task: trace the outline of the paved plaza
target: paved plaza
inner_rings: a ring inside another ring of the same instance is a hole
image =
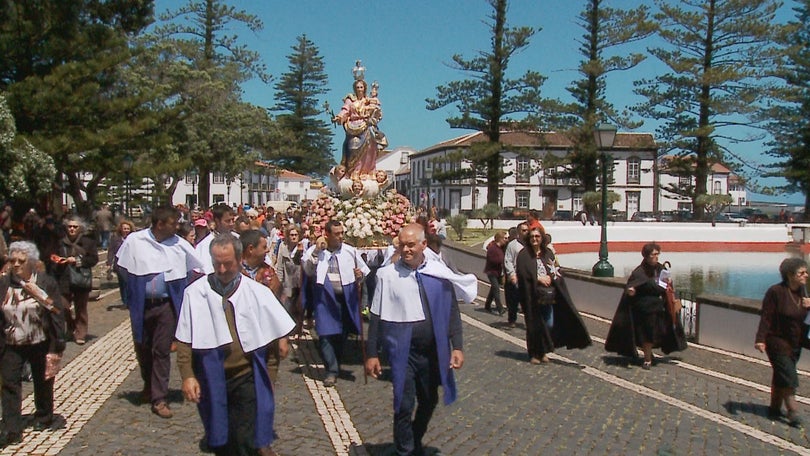
[[[810,454],[810,443],[805,432],[766,418],[770,367],[762,361],[694,346],[677,357],[661,357],[652,371],[645,371],[605,352],[602,343],[609,326],[605,320],[585,315],[595,344],[586,350],[559,350],[548,365],[529,365],[524,347],[525,328],[508,329],[504,318],[484,313],[480,296],[474,305],[463,305],[465,367],[457,373],[460,397],[454,405],[438,408],[425,441],[430,451],[447,455],[489,454],[528,455],[551,454]],[[183,401],[177,371],[172,370],[170,404],[176,415],[167,421],[151,413],[148,405],[139,403],[140,379],[132,348],[128,316],[111,284],[105,282],[101,300],[91,303],[90,337],[86,346],[68,345],[66,364],[56,381],[56,422],[51,430],[26,433],[21,444],[6,448],[0,455],[194,455],[203,453],[199,445],[204,432],[194,405]],[[322,366],[311,336],[307,335],[293,344],[291,356],[282,363],[277,389],[276,451],[283,455],[390,454],[392,437],[392,394],[389,380],[364,380],[358,344],[350,344],[347,361],[336,388],[322,388]],[[24,403],[24,414],[33,412],[31,384],[25,385],[29,394]],[[810,399],[801,396],[800,401],[810,417]],[[810,384],[810,373],[800,373],[803,388]]]

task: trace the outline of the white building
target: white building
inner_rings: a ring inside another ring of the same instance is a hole
[[[255,162],[252,169],[243,171],[241,175],[234,180],[226,179],[223,173],[215,172],[210,174],[210,202],[197,201],[198,205],[206,207],[223,202],[230,205],[237,205],[243,203],[251,205],[264,204],[269,201],[287,201],[299,203],[303,200],[315,198],[317,191],[312,189],[312,179],[308,176],[275,167],[262,162]],[[172,198],[172,204],[182,203],[191,206],[196,200],[198,188],[198,176],[187,173],[184,179],[179,182]]]
[[[670,211],[674,210],[691,211],[692,207],[691,199],[677,194],[668,189],[673,188],[694,187],[695,179],[693,175],[681,177],[669,172],[667,166],[672,157],[666,156],[660,159],[659,166],[659,177],[662,190],[659,208],[662,211]],[[747,192],[741,179],[723,164],[715,163],[710,166],[707,177],[706,188],[708,194],[729,194],[732,198],[731,208],[741,208],[748,205]]]
[[[550,155],[562,157],[569,153],[572,145],[567,137],[556,132],[538,133],[514,132],[501,132],[500,142],[516,151],[502,153],[505,173],[513,172],[501,182],[498,200],[501,207],[542,210],[544,218],[550,217],[555,210],[570,210],[576,212],[582,209],[583,188],[576,179],[555,177],[555,168],[544,168],[542,160]],[[474,179],[463,179],[441,182],[433,178],[433,173],[471,167],[469,162],[442,162],[448,155],[468,149],[473,143],[487,140],[483,133],[477,132],[449,140],[412,154],[409,163],[409,180],[402,190],[414,204],[423,206],[429,203],[452,214],[482,207],[487,202],[487,187]],[[650,133],[617,133],[613,147],[609,152],[613,159],[613,179],[608,189],[621,195],[621,200],[613,205],[614,210],[631,214],[638,210],[657,211],[656,159],[657,147]]]

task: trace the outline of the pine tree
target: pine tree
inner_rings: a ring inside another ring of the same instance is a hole
[[[207,75],[187,91],[188,98],[184,102],[187,114],[182,123],[182,133],[177,139],[184,141],[178,148],[197,168],[199,177],[198,202],[206,207],[210,203],[210,172],[223,172],[227,178],[235,178],[258,156],[254,152],[263,140],[262,131],[268,121],[266,112],[248,103],[242,102],[240,84],[254,76],[267,83],[270,79],[258,53],[238,43],[238,36],[225,33],[229,27],[240,24],[257,33],[264,27],[262,21],[254,15],[234,8],[219,0],[191,0],[177,10],[161,14],[160,19],[164,22],[154,31],[157,37],[174,43],[195,70],[203,70]]]
[[[780,40],[786,50],[784,61],[776,74],[785,82],[775,92],[775,104],[763,114],[768,121],[767,127],[773,138],[767,145],[771,148],[766,152],[779,160],[770,166],[772,171],[765,173],[764,177],[783,177],[788,180],[788,185],[778,190],[795,192],[800,190],[805,196],[804,220],[810,220],[810,163],[810,0],[802,0],[796,10],[796,20],[788,24]]]
[[[774,17],[780,4],[775,0],[681,0],[669,3],[657,0],[659,11],[654,18],[660,25],[659,36],[669,45],[649,50],[670,69],[665,75],[636,82],[636,92],[647,100],[635,108],[644,115],[664,122],[657,132],[661,154],[695,155],[693,208],[696,219],[702,218],[705,209],[696,202],[699,196],[707,193],[707,177],[711,162],[722,163],[735,156],[721,141],[745,141],[753,138],[735,137],[726,127],[751,125],[767,93],[759,82],[767,76],[777,54],[773,43]]]
[[[639,53],[605,56],[612,48],[641,40],[653,33],[655,27],[648,19],[648,8],[642,5],[631,10],[623,10],[606,7],[603,0],[589,0],[586,9],[578,16],[578,23],[585,32],[580,40],[580,52],[583,58],[579,66],[580,79],[573,82],[568,90],[576,101],[566,108],[571,118],[568,122],[574,125],[566,132],[573,143],[572,151],[564,158],[570,167],[564,176],[578,179],[585,191],[595,191],[599,170],[597,164],[599,156],[594,140],[593,132],[599,122],[608,121],[624,128],[635,128],[639,124],[630,120],[627,115],[619,112],[606,98],[606,78],[609,73],[632,69],[644,60],[645,56]]]
[[[453,104],[461,115],[448,118],[447,122],[453,128],[469,129],[482,132],[486,135],[487,141],[473,145],[462,159],[472,163],[471,168],[452,174],[446,173],[435,178],[454,179],[469,177],[476,179],[477,169],[485,168],[488,203],[498,204],[500,184],[504,176],[502,154],[505,150],[500,141],[500,133],[503,128],[515,130],[535,130],[554,119],[560,108],[559,103],[541,97],[541,87],[546,78],[536,71],[528,71],[518,79],[508,79],[506,71],[512,56],[529,45],[530,38],[537,32],[531,27],[507,27],[506,15],[508,6],[507,0],[487,0],[493,10],[490,26],[492,48],[487,51],[480,51],[478,57],[467,59],[458,54],[453,56],[454,67],[471,75],[470,79],[455,81],[437,88],[438,93],[436,99],[426,99],[427,109],[434,110]],[[468,176],[462,174],[471,170],[473,174]],[[521,118],[513,117],[521,114]]]
[[[300,35],[287,58],[289,63],[287,72],[282,74],[275,86],[277,104],[272,110],[285,112],[277,117],[281,127],[290,130],[295,138],[293,144],[284,156],[277,157],[272,161],[278,166],[305,174],[317,174],[324,175],[334,163],[332,151],[332,133],[325,121],[318,117],[324,115],[319,106],[318,96],[327,93],[328,78],[324,70],[323,59],[314,43],[304,35]]]

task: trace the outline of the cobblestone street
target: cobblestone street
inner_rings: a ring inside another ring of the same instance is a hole
[[[810,445],[805,432],[766,418],[770,367],[761,361],[692,346],[677,358],[662,357],[650,372],[604,352],[602,342],[609,323],[594,317],[585,318],[595,342],[586,350],[559,350],[548,365],[534,366],[526,362],[523,324],[509,330],[502,318],[483,312],[481,302],[462,307],[465,336],[465,367],[457,372],[460,399],[449,407],[438,406],[425,441],[430,450],[448,455],[481,454],[810,454]],[[1,454],[199,455],[203,430],[194,405],[183,402],[177,370],[172,371],[170,403],[176,415],[167,421],[156,416],[138,398],[142,385],[133,352],[127,311],[119,306],[117,292],[105,290],[100,300],[91,303],[90,339],[83,348],[70,343],[65,358],[66,364],[57,380],[56,401],[57,424],[43,432],[28,431],[21,444],[6,448]],[[392,451],[392,395],[389,381],[369,379],[365,385],[358,344],[351,343],[337,388],[322,387],[320,360],[313,339],[308,335],[293,344],[291,356],[282,363],[277,389],[276,451],[283,455],[388,454]],[[32,411],[32,395],[24,403],[24,414]],[[810,381],[807,373],[800,374],[802,385]],[[799,398],[805,408],[810,400]]]

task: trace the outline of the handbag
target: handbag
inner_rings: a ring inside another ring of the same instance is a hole
[[[83,289],[87,290],[92,289],[92,272],[89,268],[77,267],[71,264],[67,267],[69,278],[69,283],[72,288]]]
[[[544,286],[538,286],[538,303],[541,305],[550,305],[554,304],[556,295],[556,289],[552,286],[548,287]]]

